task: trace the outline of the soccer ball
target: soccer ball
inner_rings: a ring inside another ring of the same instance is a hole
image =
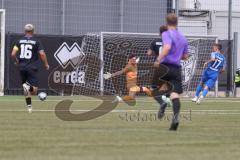
[[[40,92],[38,95],[39,99],[42,101],[46,100],[47,96],[48,95],[44,92]]]

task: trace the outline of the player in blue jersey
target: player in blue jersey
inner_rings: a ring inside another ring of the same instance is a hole
[[[200,104],[201,100],[206,96],[210,88],[214,87],[215,83],[218,78],[219,73],[223,72],[224,70],[225,58],[223,54],[221,53],[222,47],[222,45],[218,43],[215,43],[213,46],[213,51],[211,54],[211,59],[205,63],[204,64],[204,68],[206,68],[203,72],[200,84],[197,86],[196,91],[195,97],[192,100],[192,101],[198,103],[196,104]],[[203,93],[200,95],[201,91]]]

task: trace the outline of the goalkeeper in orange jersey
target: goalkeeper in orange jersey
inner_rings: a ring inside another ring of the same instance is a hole
[[[133,102],[131,104],[135,104],[135,97],[136,93],[140,92],[144,92],[148,95],[151,96],[151,91],[146,87],[142,87],[137,85],[137,74],[138,72],[137,67],[137,63],[138,63],[140,59],[136,57],[136,55],[135,54],[131,54],[129,57],[129,59],[127,65],[121,70],[111,74],[112,73],[108,73],[104,74],[104,79],[108,79],[125,73],[126,74],[126,78],[128,94],[127,96],[123,96],[121,99],[118,95],[117,97],[118,101],[124,100],[123,101],[129,104],[128,102]]]

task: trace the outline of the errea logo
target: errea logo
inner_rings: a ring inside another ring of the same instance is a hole
[[[69,64],[74,68],[76,68],[79,63],[84,59],[85,55],[84,53],[76,42],[70,47],[68,45],[65,41],[57,50],[54,54],[54,56],[60,65],[64,68],[66,68]]]

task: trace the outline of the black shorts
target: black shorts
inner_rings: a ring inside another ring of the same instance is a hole
[[[164,84],[166,84],[168,87],[168,93],[176,92],[176,93],[180,94],[183,92],[182,83],[182,75],[181,67],[179,66],[174,65],[170,64],[160,64],[159,68],[156,68],[154,72],[152,83],[152,86],[155,87],[157,86],[160,87]]]
[[[37,71],[37,70],[30,69],[28,70],[20,70],[20,74],[22,82],[22,84],[27,82],[28,83],[33,86],[38,87]]]

